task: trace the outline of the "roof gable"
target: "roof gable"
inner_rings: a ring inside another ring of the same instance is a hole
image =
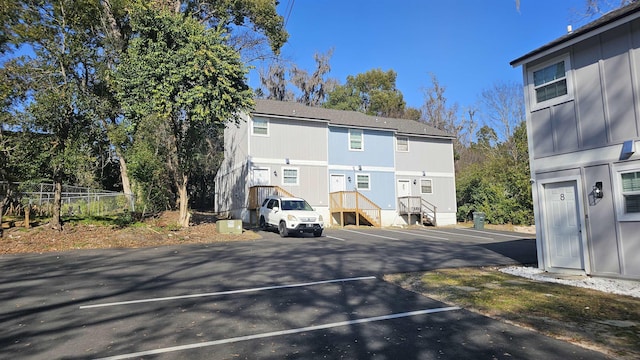
[[[640,17],[640,0],[619,9],[607,13],[598,19],[581,27],[576,30],[546,44],[510,62],[513,67],[521,65],[542,54],[553,49],[556,50],[570,45],[572,41],[579,41],[583,38],[591,37],[595,32],[601,29],[620,21],[627,22],[636,17]]]
[[[348,111],[306,106],[301,103],[271,100],[257,99],[255,108],[252,113],[258,115],[316,121],[326,121],[329,125],[377,129],[389,130],[403,134],[427,136],[445,138],[454,138],[454,136],[446,132],[440,130],[421,122],[412,120],[378,117],[368,115],[354,111]]]

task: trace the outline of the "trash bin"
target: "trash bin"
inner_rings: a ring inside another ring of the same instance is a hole
[[[485,219],[486,218],[485,213],[481,212],[474,212],[473,214],[474,228],[477,229],[484,229],[484,225]]]

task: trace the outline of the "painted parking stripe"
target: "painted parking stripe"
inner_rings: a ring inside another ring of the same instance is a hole
[[[457,230],[463,230],[467,231],[476,232],[493,235],[500,236],[517,239],[521,239],[524,237],[522,236],[517,236],[504,234],[491,232],[478,230],[469,228],[461,228]],[[522,234],[525,235],[529,235],[535,237],[535,234]]]
[[[357,281],[377,279],[375,276],[369,276],[365,277],[360,277],[337,279],[319,281],[295,284],[282,285],[265,287],[253,288],[218,292],[167,297],[157,298],[141,299],[128,301],[80,306],[80,309],[88,309],[93,308],[114,306],[135,304],[142,303],[166,301],[184,299],[215,296],[224,295],[245,293],[271,290],[293,288],[311,286],[323,284]]]
[[[342,229],[342,231],[345,231],[359,234],[369,236],[387,239],[392,240],[398,240],[400,239],[379,235],[363,232],[356,231],[352,230]]]
[[[426,232],[432,232],[441,233],[449,235],[457,235],[467,237],[482,239],[487,240],[493,240],[495,239],[487,237],[472,235],[460,234],[456,234],[453,232],[449,232],[434,230],[423,230]]]
[[[421,234],[417,232],[413,231],[403,231],[395,230],[385,229],[385,231],[395,232],[398,233],[414,235],[422,237],[431,238],[442,240],[450,240],[447,238],[429,235]]]
[[[295,334],[304,332],[315,331],[358,324],[396,319],[421,315],[459,310],[462,308],[456,307],[445,307],[439,308],[421,310],[359,319],[319,325],[292,329],[237,337],[206,342],[163,348],[101,358],[97,360],[115,360],[126,359],[186,350],[213,346],[271,337]]]
[[[328,238],[334,239],[336,240],[343,241],[343,242],[347,240],[336,237],[325,235]]]

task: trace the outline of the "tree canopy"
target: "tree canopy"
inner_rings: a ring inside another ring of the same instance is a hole
[[[392,70],[384,71],[380,69],[375,69],[353,76],[348,76],[345,84],[337,87],[332,91],[328,93],[327,101],[323,106],[334,109],[358,111],[371,115],[401,118],[403,117],[406,104],[401,93],[396,87],[396,72]]]
[[[206,28],[194,19],[170,12],[149,9],[135,13],[132,19],[132,27],[137,36],[131,42],[114,74],[116,96],[122,105],[125,115],[130,122],[134,139],[138,128],[160,130],[161,137],[155,139],[163,141],[168,151],[164,154],[168,172],[179,193],[180,213],[180,225],[188,226],[187,208],[188,204],[187,184],[193,169],[197,169],[208,152],[206,139],[217,136],[217,130],[227,122],[237,120],[240,112],[249,110],[253,105],[252,93],[244,78],[248,71],[241,62],[238,53],[224,42],[224,33],[217,29]]]

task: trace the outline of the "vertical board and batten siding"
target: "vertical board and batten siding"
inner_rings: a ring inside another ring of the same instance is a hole
[[[270,184],[284,189],[295,196],[303,198],[314,207],[320,206],[324,207],[328,206],[327,202],[328,184],[326,162],[327,164],[327,126],[325,122],[303,121],[299,120],[258,117],[268,120],[268,135],[251,135],[250,145],[252,157],[252,167],[269,168]],[[283,180],[284,168],[294,168],[298,170],[298,185],[284,185]],[[286,165],[286,158],[290,163]]]
[[[433,173],[443,173],[454,174],[453,147],[451,140],[415,137],[409,137],[409,152],[403,152],[395,151],[396,163],[396,167],[397,171],[423,171]]]
[[[261,117],[259,118],[268,119],[269,136],[251,135],[251,152],[253,157],[276,159],[283,161],[285,158],[308,161],[322,161],[326,163],[327,159],[327,149],[326,134],[327,124],[322,122],[305,121],[285,119],[267,118]]]
[[[370,190],[357,190],[375,203],[383,210],[396,210],[395,181],[394,170],[395,166],[394,151],[395,147],[394,132],[369,129],[363,129],[363,151],[349,150],[349,129],[344,127],[329,126],[329,169],[329,174],[343,174],[346,178],[351,177],[351,182],[346,182],[346,191],[354,191],[358,174],[369,174]]]
[[[640,119],[637,101],[640,97],[640,87],[638,83],[640,76],[640,21],[636,19],[633,23],[616,28],[575,45],[569,50],[564,50],[528,64],[529,68],[563,54],[570,53],[573,79],[573,100],[531,112],[531,125],[535,159],[561,153],[567,153],[621,143],[640,136]],[[526,86],[532,87],[533,83]],[[530,103],[529,108],[534,108]]]
[[[437,206],[438,211],[455,213],[457,209],[455,195],[455,173],[453,157],[453,146],[451,140],[416,137],[409,136],[409,152],[400,152],[395,149],[397,180],[410,180],[411,196],[421,196],[426,200]],[[421,194],[421,179],[427,179],[432,180],[432,194]],[[417,184],[412,184],[415,179]],[[407,174],[418,174],[416,175],[405,175]],[[424,170],[425,175],[421,176]]]
[[[248,152],[248,124],[249,120],[248,116],[243,116],[241,120],[238,124],[232,123],[228,123],[224,131],[224,158],[215,177],[215,185],[214,208],[216,212],[238,211],[246,206],[245,199],[247,195],[247,190],[245,184],[248,182],[249,172],[247,160]]]
[[[612,224],[616,223],[613,199],[613,190],[609,175],[611,170],[608,164],[584,167],[584,180],[586,184],[593,184],[597,181],[603,181],[603,192],[609,195],[599,199],[594,198],[592,192],[587,194],[586,213],[589,219],[598,219],[589,223],[587,229],[589,239],[591,239],[590,244],[592,257],[591,266],[594,272],[605,275],[613,275],[621,273],[621,265],[617,255],[619,252],[619,245],[616,239],[616,229],[612,226],[603,226],[600,224]]]
[[[390,131],[363,129],[363,151],[354,151],[349,149],[349,128],[329,126],[329,147],[331,150],[329,154],[329,165],[357,166],[359,165],[364,166],[387,167],[394,168],[394,151],[395,147],[394,138],[394,133]]]
[[[289,165],[266,165],[264,166],[269,166],[271,170],[271,185],[275,185],[280,187],[295,196],[303,198],[310,204],[315,207],[319,206],[324,207],[328,207],[328,202],[327,198],[328,188],[327,170],[326,166],[320,166],[298,165],[293,164]],[[284,185],[282,176],[284,168],[294,168],[298,169],[299,185]],[[277,176],[273,175],[273,171],[277,171]]]
[[[531,89],[526,70],[566,54],[570,55],[573,98],[565,102],[541,108],[532,104],[536,100],[527,94],[527,124],[529,129],[531,158],[531,167],[536,183],[560,182],[569,177],[577,178],[583,191],[580,195],[583,206],[585,231],[582,235],[588,249],[585,253],[586,270],[589,274],[616,277],[640,278],[640,237],[640,221],[621,221],[618,217],[618,209],[624,206],[620,197],[615,191],[620,180],[616,167],[625,164],[637,164],[640,171],[640,149],[636,147],[636,152],[627,159],[621,157],[622,144],[626,141],[635,141],[637,146],[640,135],[640,19],[631,22],[598,34],[525,65],[524,77],[526,86]],[[541,224],[538,239],[545,252],[550,251],[544,222],[545,204],[543,186],[538,185],[533,188],[537,224]],[[600,199],[594,198],[592,188],[596,182],[602,182],[604,197]],[[539,261],[545,262],[544,254],[539,252]]]

